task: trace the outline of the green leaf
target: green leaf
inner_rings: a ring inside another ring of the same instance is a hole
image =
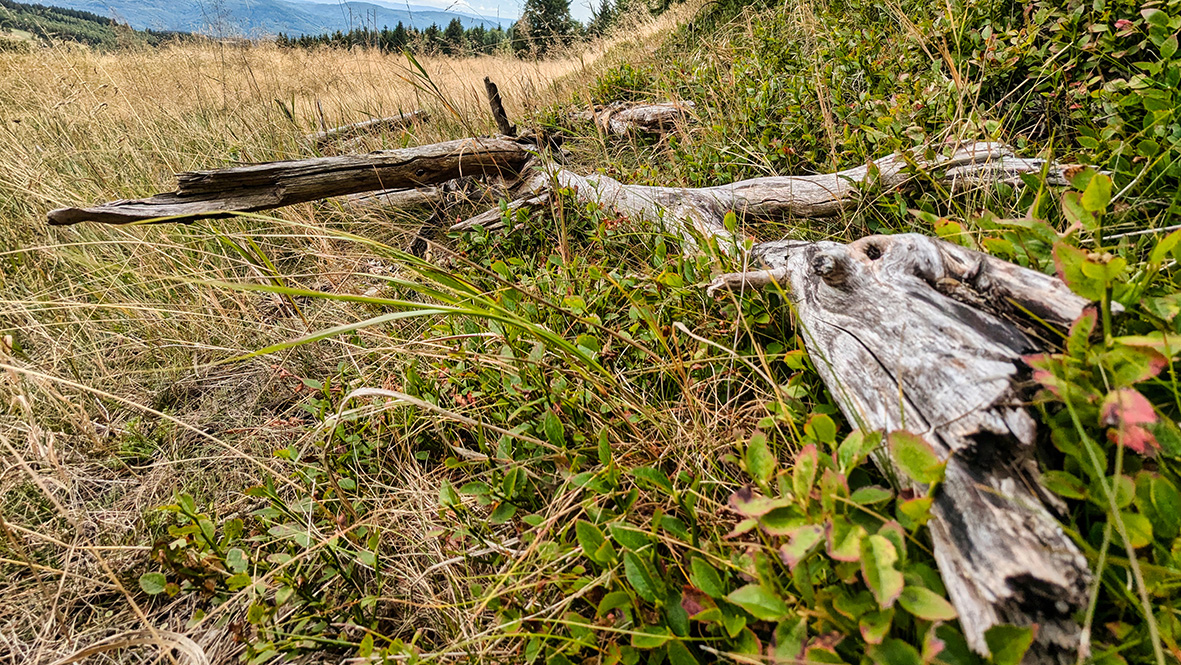
[[[889,490],[880,486],[874,485],[860,488],[852,493],[850,500],[859,505],[871,506],[885,502],[893,497],[893,493]]]
[[[461,502],[459,495],[455,491],[449,481],[443,479],[439,492],[439,498],[440,506],[444,508],[452,508],[460,506]]]
[[[674,489],[672,484],[666,473],[659,469],[648,467],[638,467],[628,471],[632,476],[664,491],[670,495],[674,495]]]
[[[585,555],[593,559],[595,554],[599,551],[600,547],[606,542],[606,538],[602,531],[595,525],[585,520],[577,520],[575,524],[576,537]]]
[[[1054,244],[1053,252],[1054,262],[1059,278],[1069,286],[1076,294],[1093,301],[1098,301],[1103,298],[1106,286],[1104,282],[1090,277],[1084,272],[1083,268],[1090,260],[1084,251],[1061,242]]]
[[[887,639],[880,645],[873,646],[867,651],[870,658],[875,665],[922,665],[923,661],[921,656],[915,647],[900,639]]]
[[[955,609],[948,601],[937,594],[925,588],[913,586],[907,586],[902,591],[898,599],[899,604],[907,611],[916,617],[929,621],[951,621],[958,616]]]
[[[614,591],[604,595],[600,601],[596,611],[596,617],[601,618],[613,610],[621,608],[630,608],[632,603],[631,596],[625,591]]]
[[[672,635],[668,628],[664,626],[646,626],[641,628],[636,632],[632,634],[631,643],[633,647],[643,649],[655,649],[663,645],[672,639]]]
[[[489,523],[494,524],[502,524],[508,522],[515,514],[518,506],[507,501],[502,501],[496,507],[489,516]]]
[[[150,572],[142,575],[139,579],[139,585],[144,592],[150,595],[157,595],[164,592],[167,582],[166,576],[162,573],[158,572]]]
[[[758,584],[749,584],[727,595],[726,600],[737,605],[758,619],[769,621],[778,621],[783,619],[787,616],[788,610],[786,603],[775,593]]]
[[[933,447],[919,436],[904,430],[890,432],[888,439],[892,459],[897,467],[911,479],[918,483],[929,484],[935,483],[942,479],[945,466],[936,453]]]
[[[1112,191],[1112,182],[1109,176],[1102,173],[1096,173],[1091,179],[1081,197],[1080,202],[1086,210],[1095,213],[1101,213],[1106,209],[1111,199]]]
[[[1173,34],[1159,45],[1160,52],[1162,59],[1167,60],[1172,59],[1178,50],[1178,38],[1176,34]]]
[[[756,431],[751,437],[747,445],[745,453],[745,459],[748,472],[760,485],[765,485],[775,473],[776,465],[775,456],[770,452],[765,434]]]
[[[614,522],[607,526],[613,539],[623,547],[628,550],[635,552],[647,547],[651,541],[646,533],[620,522]]]
[[[1008,625],[996,625],[986,631],[985,638],[986,643],[992,656],[992,662],[996,665],[1019,665],[1033,641],[1033,632],[1031,628]]]
[[[902,593],[904,585],[903,574],[894,566],[898,559],[897,552],[892,542],[883,536],[874,534],[864,539],[861,544],[861,569],[863,577],[881,608],[890,608]]]
[[[827,525],[827,553],[834,560],[846,562],[858,561],[861,557],[861,549],[863,540],[867,534],[866,530],[861,526],[852,524],[844,516],[834,516]]]
[[[543,418],[543,430],[548,441],[555,446],[561,447],[565,447],[565,438],[564,427],[558,416],[551,410],[547,410]]]
[[[623,554],[625,576],[638,595],[647,602],[654,603],[663,596],[663,584],[656,579],[644,561],[639,556],[629,551]]]
[[[835,442],[837,432],[837,428],[834,422],[828,415],[822,414],[813,414],[805,425],[805,434],[820,443],[826,443],[830,444]]]
[[[796,498],[802,504],[806,504],[817,474],[818,466],[818,452],[815,444],[809,444],[802,449],[797,456],[793,473],[793,491]]]
[[[778,624],[774,634],[773,662],[786,663],[796,662],[801,654],[807,639],[807,618],[794,619],[790,618]]]
[[[700,557],[696,557],[692,561],[691,565],[690,582],[711,598],[718,599],[725,597],[725,587],[721,577],[714,567]]]
[[[1062,471],[1055,471],[1051,470],[1043,473],[1041,477],[1041,483],[1052,492],[1060,496],[1073,499],[1085,499],[1087,495],[1087,487],[1084,482],[1072,474]]]
[[[859,622],[860,633],[867,644],[876,645],[882,643],[888,633],[891,626],[894,613],[894,609],[885,609],[866,613],[860,617]]]
[[[1121,511],[1121,516],[1127,531],[1132,547],[1137,549],[1151,544],[1153,539],[1153,530],[1152,523],[1142,514],[1125,511]]]
[[[679,640],[674,640],[668,644],[667,653],[670,665],[699,665],[699,662],[683,641]]]
[[[251,576],[244,572],[240,572],[233,575],[226,579],[226,586],[231,591],[237,591],[251,584],[252,580]]]
[[[235,572],[242,572],[247,568],[249,561],[244,551],[239,548],[231,548],[226,555],[226,562],[229,569]]]

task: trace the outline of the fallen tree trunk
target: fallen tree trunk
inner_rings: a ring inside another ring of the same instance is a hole
[[[335,196],[392,189],[405,189],[437,184],[465,176],[500,177],[519,173],[531,156],[528,145],[511,140],[494,138],[457,140],[414,148],[376,152],[365,155],[353,155],[267,163],[226,169],[178,174],[178,190],[146,199],[117,201],[91,208],[65,208],[52,211],[48,214],[50,224],[65,225],[88,221],[113,224],[124,224],[152,220],[164,222],[189,222],[197,219],[225,217],[237,212],[255,212]]]
[[[344,125],[307,135],[304,140],[315,147],[320,148],[331,142],[364,133],[374,133],[399,129],[429,120],[429,114],[422,110],[416,110],[395,116],[372,119],[366,121]]]
[[[1016,156],[1005,145],[996,143],[972,143],[959,146],[948,156],[941,155],[929,160],[896,153],[871,163],[830,174],[761,177],[707,188],[689,188],[625,185],[605,175],[580,175],[559,167],[523,181],[516,191],[521,200],[533,199],[554,187],[574,189],[580,198],[610,207],[626,215],[662,221],[670,230],[687,236],[689,250],[694,249],[693,237],[715,237],[724,250],[735,246],[735,239],[722,223],[728,211],[759,217],[782,217],[817,218],[833,216],[858,204],[866,186],[876,186],[886,191],[905,185],[915,178],[930,177],[946,188],[961,189],[967,185],[1002,182],[1017,184],[1020,174],[1046,172],[1050,184],[1066,185],[1069,167]],[[489,220],[486,215],[454,224],[450,230],[462,231]]]
[[[624,136],[634,133],[653,133],[662,134],[674,130],[678,125],[687,121],[695,105],[688,101],[651,104],[640,104],[617,102],[589,110],[572,113],[571,117],[576,120],[592,122],[603,131],[612,134]]]

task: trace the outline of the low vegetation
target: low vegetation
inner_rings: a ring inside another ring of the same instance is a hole
[[[1181,501],[1176,271],[1181,233],[1173,229],[1181,150],[1177,97],[1181,3],[1027,4],[977,0],[935,6],[915,0],[788,0],[782,3],[685,5],[584,51],[537,61],[502,56],[410,58],[373,49],[292,49],[193,44],[129,55],[60,48],[0,55],[0,125],[10,147],[0,157],[0,320],[3,327],[0,505],[0,633],[11,662],[51,662],[110,636],[151,627],[189,635],[213,662],[263,663],[285,658],[576,663],[703,662],[972,663],[930,552],[924,500],[905,495],[869,462],[892,444],[845,423],[803,349],[788,306],[774,293],[707,298],[703,286],[731,261],[681,253],[681,238],[564,195],[536,214],[504,214],[513,233],[478,230],[437,239],[424,260],[402,251],[429,212],[354,210],[331,201],[189,226],[45,229],[46,209],[167,190],[176,171],[308,155],[300,136],[318,127],[424,107],[434,122],[370,140],[373,149],[493,132],[482,98],[482,76],[497,80],[515,121],[564,133],[570,163],[633,183],[711,185],[752,176],[830,171],[917,146],[933,152],[958,139],[1002,139],[1024,154],[1090,163],[1063,189],[1037,178],[965,191],[864,189],[858,209],[820,224],[731,219],[752,238],[846,239],[906,231],[933,234],[1060,277],[1097,305],[1043,355],[1029,358],[1046,488],[1063,499],[1062,528],[1082,548],[1098,581],[1085,614],[1095,663],[1166,663],[1180,658]],[[695,123],[664,139],[618,139],[570,122],[567,110],[620,99],[694,101]],[[1031,636],[1029,628],[1000,627],[988,636],[995,663],[1019,663]],[[106,656],[117,662],[152,662],[155,650],[131,648]]]

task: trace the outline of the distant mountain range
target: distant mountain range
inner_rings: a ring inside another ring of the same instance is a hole
[[[481,25],[487,28],[508,25],[512,20],[476,16],[427,6],[403,5],[397,8],[394,2],[379,0],[381,4],[360,1],[320,2],[305,0],[39,0],[47,4],[81,10],[112,17],[137,29],[189,32],[215,36],[265,37],[282,32],[289,35],[318,34],[368,27],[378,29],[395,26],[400,21],[407,27],[422,29],[434,24],[444,28],[453,18],[459,18],[465,29]]]

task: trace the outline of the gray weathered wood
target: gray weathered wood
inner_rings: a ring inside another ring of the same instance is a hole
[[[364,133],[376,133],[398,129],[429,120],[429,114],[422,110],[416,110],[389,117],[377,118],[361,122],[349,124],[310,134],[304,137],[305,141],[314,146],[319,148],[331,142]]]
[[[695,105],[689,101],[650,104],[618,102],[570,114],[573,119],[594,123],[598,127],[605,132],[622,136],[634,133],[651,133],[662,134],[672,131],[687,121]]]
[[[518,173],[531,157],[530,146],[506,139],[465,139],[400,150],[379,151],[365,155],[352,155],[277,162],[215,170],[179,174],[177,191],[145,199],[117,201],[92,208],[65,208],[52,211],[47,215],[51,224],[64,225],[87,221],[122,224],[152,220],[164,222],[186,222],[198,219],[224,217],[236,212],[260,211],[328,197],[380,190],[413,188],[437,184],[464,176],[496,177]]]
[[[945,479],[934,494],[930,525],[935,557],[971,648],[987,654],[984,632],[995,624],[1039,625],[1035,646],[1025,660],[1030,663],[1073,662],[1085,643],[1071,614],[1084,606],[1090,577],[1085,558],[1043,504],[1034,454],[1036,424],[1023,407],[1018,385],[1023,355],[1038,350],[1034,323],[1023,311],[1059,328],[1070,324],[1089,302],[1073,294],[1060,280],[924,235],[871,236],[849,244],[789,242],[757,244],[754,253],[769,269],[753,275],[726,275],[714,282],[714,290],[782,285],[795,305],[798,326],[813,363],[849,421],[865,431],[904,429],[923,436],[947,463]],[[890,464],[883,454],[878,464]]]
[[[941,154],[930,160],[898,153],[887,156],[872,163],[829,174],[760,177],[706,188],[688,188],[628,185],[601,174],[582,175],[556,167],[524,182],[518,189],[517,197],[527,199],[555,186],[576,190],[580,198],[600,203],[628,216],[659,220],[671,230],[687,236],[687,250],[694,251],[693,237],[716,237],[723,250],[735,247],[736,239],[722,224],[727,211],[759,217],[783,217],[817,218],[833,216],[858,204],[862,188],[873,184],[887,190],[906,185],[915,175],[913,166],[953,188],[990,182],[1009,182],[1023,173],[1039,173],[1045,166],[1052,181],[1064,182],[1066,166],[1047,164],[1042,160],[1016,157],[1004,144],[979,142],[960,145],[946,155]],[[466,230],[472,227],[470,220],[453,225],[452,230]]]

